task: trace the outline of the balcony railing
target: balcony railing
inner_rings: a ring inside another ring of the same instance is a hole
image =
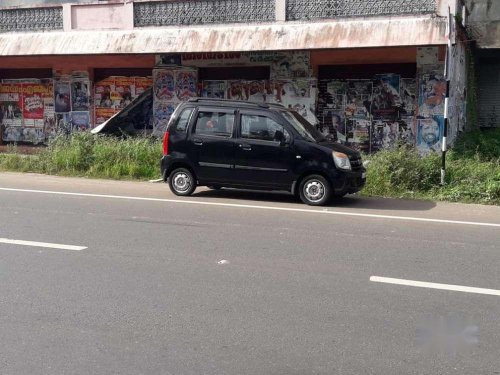
[[[208,24],[238,23],[245,22],[263,22],[275,20],[275,0],[193,0],[189,1],[144,2],[138,2],[134,3],[134,23],[135,27],[154,26],[185,25]]]
[[[432,13],[436,12],[436,0],[313,0],[287,0],[286,7],[286,16],[287,20],[303,20],[324,19],[340,17],[371,16],[405,14]]]
[[[38,31],[63,30],[63,16],[62,7],[41,7],[39,8],[27,8],[5,9],[0,9],[0,33],[11,32]]]

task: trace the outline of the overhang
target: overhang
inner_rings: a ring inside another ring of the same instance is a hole
[[[242,51],[292,50],[351,48],[439,45],[446,44],[445,36],[446,20],[435,16],[363,18],[303,23],[289,22],[267,24],[253,24],[219,25],[188,27],[187,26],[125,30],[115,30],[27,33],[0,34],[0,56],[48,55],[120,54],[168,53],[183,52],[219,52]]]

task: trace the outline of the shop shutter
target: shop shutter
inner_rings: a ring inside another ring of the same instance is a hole
[[[479,125],[482,127],[500,127],[500,63],[486,62],[488,63],[481,63],[478,70],[478,80],[477,84],[478,90],[478,113]]]

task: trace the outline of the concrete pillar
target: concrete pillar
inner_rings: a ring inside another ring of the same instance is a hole
[[[125,14],[124,27],[127,29],[133,29],[134,27],[134,9],[132,0],[124,3],[124,16]]]
[[[71,11],[72,4],[66,3],[62,5],[63,17],[63,31],[67,32],[72,30],[72,9]]]
[[[275,0],[276,20],[276,21],[281,22],[287,21],[286,20],[286,0]]]

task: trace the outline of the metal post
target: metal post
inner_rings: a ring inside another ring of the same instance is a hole
[[[445,63],[445,71],[444,71],[446,82],[446,91],[444,105],[444,125],[442,143],[442,149],[441,172],[441,185],[445,185],[446,169],[447,138],[448,132],[448,122],[449,124],[448,113],[449,98],[450,88],[450,70],[452,54],[451,34],[452,32],[452,16],[449,7],[448,9],[447,44]]]

